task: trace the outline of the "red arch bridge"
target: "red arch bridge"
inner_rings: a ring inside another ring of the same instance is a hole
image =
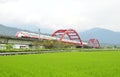
[[[21,37],[28,38],[38,38],[48,40],[55,40],[60,41],[66,43],[73,44],[77,46],[77,47],[81,47],[85,45],[91,47],[95,48],[99,48],[100,46],[99,41],[96,39],[91,39],[87,42],[82,42],[82,41],[78,33],[73,29],[60,29],[58,30],[57,30],[50,36],[42,34],[30,33],[31,32],[20,31],[16,33],[16,37],[19,38],[23,38]]]

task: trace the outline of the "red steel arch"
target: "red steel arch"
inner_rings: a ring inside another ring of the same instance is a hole
[[[88,46],[92,47],[93,48],[100,48],[100,44],[98,40],[94,38],[90,39],[88,41]]]
[[[60,29],[60,30],[58,30],[53,33],[52,36],[55,36],[60,38],[59,41],[66,42],[67,43],[75,44],[75,45],[80,46],[82,47],[82,41],[79,35],[74,29]],[[64,39],[66,35],[68,36],[69,40],[71,40],[71,41],[66,41]],[[71,41],[73,41],[72,43]],[[76,41],[74,42],[74,41]]]

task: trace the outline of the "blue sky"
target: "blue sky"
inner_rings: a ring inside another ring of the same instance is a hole
[[[119,31],[120,33],[120,0],[0,0],[0,24],[4,24],[8,26],[17,26],[18,24],[20,25],[29,26],[29,24],[32,24],[37,26],[41,28],[45,28],[53,30],[67,28],[65,29],[72,28],[81,31],[82,31],[96,27],[104,28],[109,29],[115,31]]]

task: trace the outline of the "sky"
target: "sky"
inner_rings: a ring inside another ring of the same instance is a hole
[[[28,26],[31,24],[39,27],[40,28],[44,28],[53,30],[60,29],[69,29],[71,28],[77,30],[82,31],[90,29],[97,27],[103,28],[115,31],[119,31],[120,33],[120,0],[0,0],[0,24],[3,24],[9,26],[16,26],[16,27],[21,25],[24,26]]]

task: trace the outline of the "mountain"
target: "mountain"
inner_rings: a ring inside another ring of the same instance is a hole
[[[15,37],[16,32],[20,31],[24,31],[31,32],[38,33],[38,29],[40,29],[40,31],[43,35],[44,34],[50,35],[52,31],[48,30],[46,30],[42,28],[41,29],[36,26],[31,25],[27,26],[17,26],[13,27],[15,26],[10,27],[0,24],[0,35],[6,36],[10,36]]]
[[[13,27],[18,28],[24,30],[26,30],[38,33],[39,28],[41,33],[51,34],[53,31],[47,28],[46,30],[46,28],[42,28],[35,25],[30,24],[27,24],[23,25],[16,25],[18,26],[14,25],[10,25]]]
[[[99,28],[94,28],[83,32],[79,32],[80,36],[82,40],[87,40],[91,38],[95,38],[98,39],[101,44],[105,44],[114,45],[120,45],[120,32],[115,32],[110,30]]]
[[[21,31],[21,29],[10,27],[5,26],[1,24],[0,25],[0,35],[9,36],[15,36],[15,35],[17,31]]]

